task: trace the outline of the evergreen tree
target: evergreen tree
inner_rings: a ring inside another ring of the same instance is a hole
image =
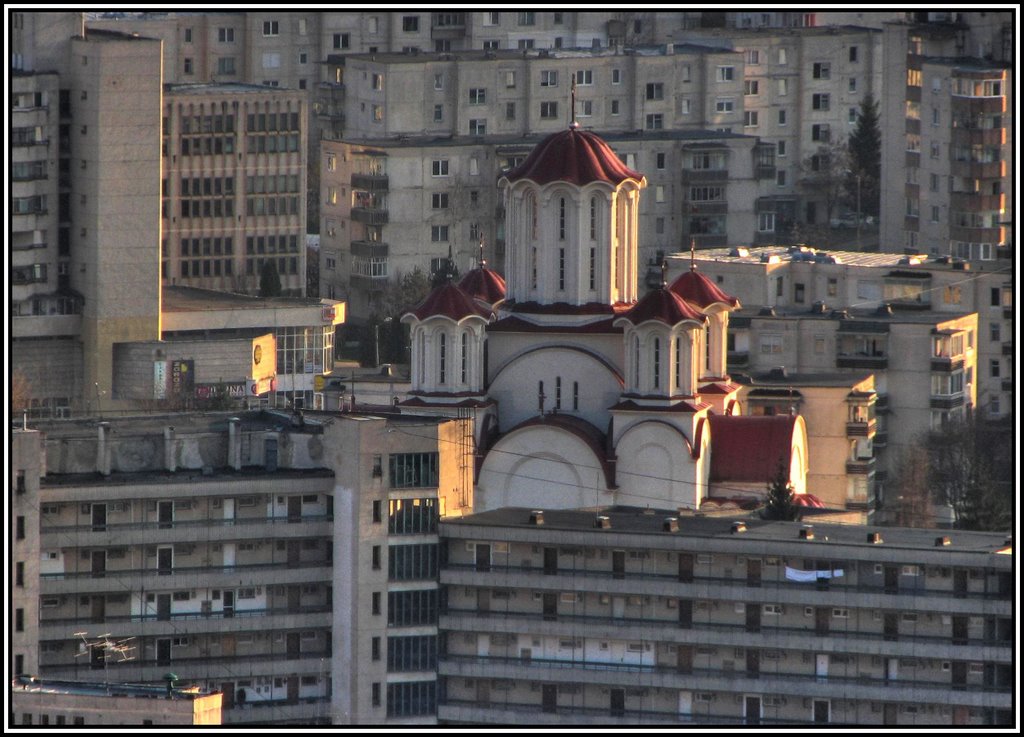
[[[881,137],[879,122],[878,104],[869,93],[861,102],[856,125],[847,142],[849,157],[849,173],[846,179],[846,200],[852,209],[857,209],[858,187],[860,201],[859,210],[862,215],[872,215],[877,217],[880,211]]]
[[[260,289],[259,293],[260,297],[276,297],[281,295],[282,289],[280,279],[274,259],[267,259],[264,263],[260,275]]]
[[[762,518],[770,520],[785,520],[790,521],[798,519],[800,515],[800,509],[793,499],[793,488],[786,471],[784,463],[780,461],[777,472],[774,477],[768,480],[768,490],[764,507],[761,513]]]

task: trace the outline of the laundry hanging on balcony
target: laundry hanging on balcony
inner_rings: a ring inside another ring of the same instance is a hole
[[[813,582],[819,579],[828,579],[842,577],[844,573],[843,569],[825,570],[807,571],[795,569],[787,566],[785,570],[785,576],[787,580],[802,582]]]

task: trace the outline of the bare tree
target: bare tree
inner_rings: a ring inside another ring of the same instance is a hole
[[[919,528],[932,528],[936,526],[933,498],[929,484],[929,457],[927,449],[915,444],[903,451],[898,460],[897,466],[899,470],[886,491],[885,508],[889,522],[897,526]]]
[[[849,168],[849,156],[845,142],[838,141],[819,146],[816,152],[802,161],[799,168],[800,177],[798,184],[807,197],[824,203],[826,211],[826,226],[836,212],[838,204],[844,200]]]
[[[11,393],[10,398],[10,409],[12,416],[20,413],[29,408],[32,391],[32,387],[30,382],[23,372],[16,370],[11,373],[10,386]]]

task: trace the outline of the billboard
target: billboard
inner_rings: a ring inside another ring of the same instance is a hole
[[[276,376],[276,342],[274,334],[270,333],[253,338],[251,346],[251,368],[249,376],[250,382],[258,382],[270,379]]]
[[[181,360],[178,359],[170,361],[170,380],[171,392],[173,396],[190,396],[194,393],[195,375],[195,363],[193,359]]]
[[[153,388],[153,399],[161,400],[167,398],[168,384],[168,377],[169,361],[163,360],[154,361]]]

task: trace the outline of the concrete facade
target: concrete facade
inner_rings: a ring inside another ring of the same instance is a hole
[[[439,579],[449,590],[448,607],[439,620],[448,645],[438,664],[445,687],[437,718],[452,724],[496,724],[693,725],[1008,725],[1013,723],[1012,547],[1000,533],[955,533],[937,538],[928,530],[686,517],[669,510],[608,507],[583,510],[500,509],[440,523],[447,554]]]

